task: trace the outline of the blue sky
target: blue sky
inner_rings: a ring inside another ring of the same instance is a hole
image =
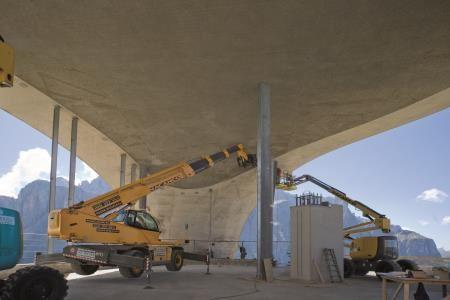
[[[308,173],[328,183],[345,192],[351,197],[361,201],[390,217],[393,223],[418,232],[435,240],[438,246],[450,249],[450,162],[450,141],[449,137],[450,121],[450,108],[431,116],[335,150],[306,164],[295,171],[296,175]],[[0,162],[0,194],[16,193],[26,183],[39,178],[48,179],[51,142],[49,138],[19,120],[0,110],[0,138],[3,142],[0,152],[2,158]],[[69,158],[68,151],[60,147],[58,163],[58,176],[68,177],[68,166]],[[77,181],[90,180],[96,177],[96,173],[78,159],[77,168]],[[309,184],[305,184],[299,188],[298,193],[309,190],[326,193]]]
[[[391,130],[346,146],[324,155],[304,165],[295,171],[295,175],[310,174],[339,189],[352,198],[367,204],[376,210],[387,215],[393,223],[412,230],[434,239],[438,246],[450,249],[450,170],[450,108],[430,116]],[[309,183],[299,187],[297,192],[310,191],[326,193]]]
[[[49,138],[28,125],[0,109],[0,139],[4,142],[0,149],[0,195],[5,195],[15,197],[22,187],[33,180],[40,179],[45,179],[49,181],[51,141]],[[57,176],[68,178],[69,170],[69,152],[64,148],[60,146],[58,153],[58,169]],[[90,181],[98,176],[92,169],[79,159],[77,159],[76,182],[78,183],[84,180]]]

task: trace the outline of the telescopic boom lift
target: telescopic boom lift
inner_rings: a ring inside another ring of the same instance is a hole
[[[277,188],[284,190],[295,190],[297,186],[305,183],[310,182],[322,188],[333,195],[360,210],[369,221],[354,225],[343,229],[344,238],[351,241],[346,247],[350,248],[350,255],[351,259],[344,258],[344,276],[349,277],[354,274],[357,275],[363,275],[372,270],[379,272],[389,272],[409,269],[413,270],[417,269],[417,265],[413,261],[405,259],[394,261],[398,256],[398,242],[396,236],[376,236],[352,237],[353,234],[372,231],[380,229],[383,233],[388,233],[391,231],[390,226],[391,223],[389,218],[364,204],[347,196],[345,193],[322,181],[310,175],[304,175],[297,177],[292,176],[292,174],[285,172],[282,175],[280,170],[278,170]]]

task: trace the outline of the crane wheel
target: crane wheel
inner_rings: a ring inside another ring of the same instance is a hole
[[[89,275],[93,274],[98,270],[99,266],[100,265],[89,265],[85,264],[71,263],[71,265],[72,271],[80,275]]]
[[[139,268],[131,267],[119,267],[119,271],[121,275],[125,278],[139,278],[143,274],[144,270]],[[132,250],[124,253],[126,255],[140,257],[144,257],[144,253],[138,250]]]
[[[184,260],[183,259],[183,250],[179,249],[172,249],[171,259],[169,263],[167,264],[166,265],[166,269],[169,271],[178,271],[182,268]]]
[[[49,267],[39,266],[33,266],[31,267],[23,268],[14,273],[9,276],[0,292],[0,299],[11,300],[61,300],[65,298],[68,289],[67,282],[63,275],[58,271]]]
[[[345,258],[344,259],[344,278],[348,278],[352,276],[354,271],[354,265],[351,259]]]
[[[353,270],[354,275],[359,276],[365,276],[370,270],[370,264],[365,261],[359,261],[355,263],[354,264],[354,272]]]
[[[395,271],[402,271],[402,267],[396,262],[392,260],[380,260],[382,261],[378,261],[375,267],[375,272],[378,273],[387,273]]]
[[[399,259],[401,260],[397,260],[397,264],[401,266],[402,271],[410,270],[412,271],[419,270],[419,269],[418,265],[414,261],[407,259]]]

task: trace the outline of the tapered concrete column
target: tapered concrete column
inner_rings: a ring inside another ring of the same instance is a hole
[[[143,196],[139,201],[138,208],[141,209],[146,209],[147,201],[147,196]],[[148,168],[146,166],[142,165],[140,165],[140,178],[147,176],[148,172]]]
[[[273,164],[271,150],[271,111],[270,107],[271,97],[271,93],[270,86],[265,83],[260,83],[259,88],[259,109],[258,122],[257,145],[257,217],[257,277],[261,279],[266,279],[266,275],[264,271],[263,259],[272,259],[272,226],[273,182]]]
[[[130,183],[134,183],[132,182],[136,181],[137,173],[137,166],[134,162],[131,166]]]
[[[69,182],[68,203],[68,207],[72,206],[74,204],[75,184],[76,164],[77,142],[77,131],[78,119],[79,118],[75,117],[72,119],[71,136],[70,157],[69,178]]]
[[[120,167],[120,186],[124,186],[125,185],[125,181],[126,165],[126,154],[121,154]]]
[[[56,176],[57,166],[58,144],[59,129],[60,111],[60,106],[54,106],[53,120],[52,141],[51,159],[50,182],[49,205],[49,212],[55,209],[56,187]],[[53,240],[50,238],[48,238],[48,253],[53,253]]]

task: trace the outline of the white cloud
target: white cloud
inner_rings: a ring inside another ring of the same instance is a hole
[[[442,225],[450,225],[450,216],[445,216],[442,220]]]
[[[77,168],[75,184],[78,185],[83,181],[86,180],[90,182],[94,179],[99,176],[96,172],[85,163],[83,162],[81,162],[81,163]]]
[[[51,158],[49,154],[45,149],[39,148],[34,148],[24,151],[20,151],[18,160],[9,172],[0,177],[0,195],[4,195],[16,198],[21,188],[30,182],[39,179],[49,180],[49,175]]]
[[[435,188],[434,188],[427,190],[423,191],[420,195],[417,196],[417,199],[424,201],[432,202],[437,203],[442,203],[448,196],[445,192]]]
[[[423,220],[419,220],[419,224],[423,226],[426,226],[430,224],[428,221]]]
[[[49,180],[51,157],[47,150],[40,148],[34,148],[24,151],[20,151],[18,159],[10,171],[0,177],[0,195],[13,197],[17,197],[21,189],[27,184],[37,179]],[[90,182],[98,176],[98,174],[84,162],[80,161],[81,163],[77,164],[76,181],[77,185],[86,180]],[[68,180],[67,176],[62,176],[58,173],[58,177],[63,177]]]

